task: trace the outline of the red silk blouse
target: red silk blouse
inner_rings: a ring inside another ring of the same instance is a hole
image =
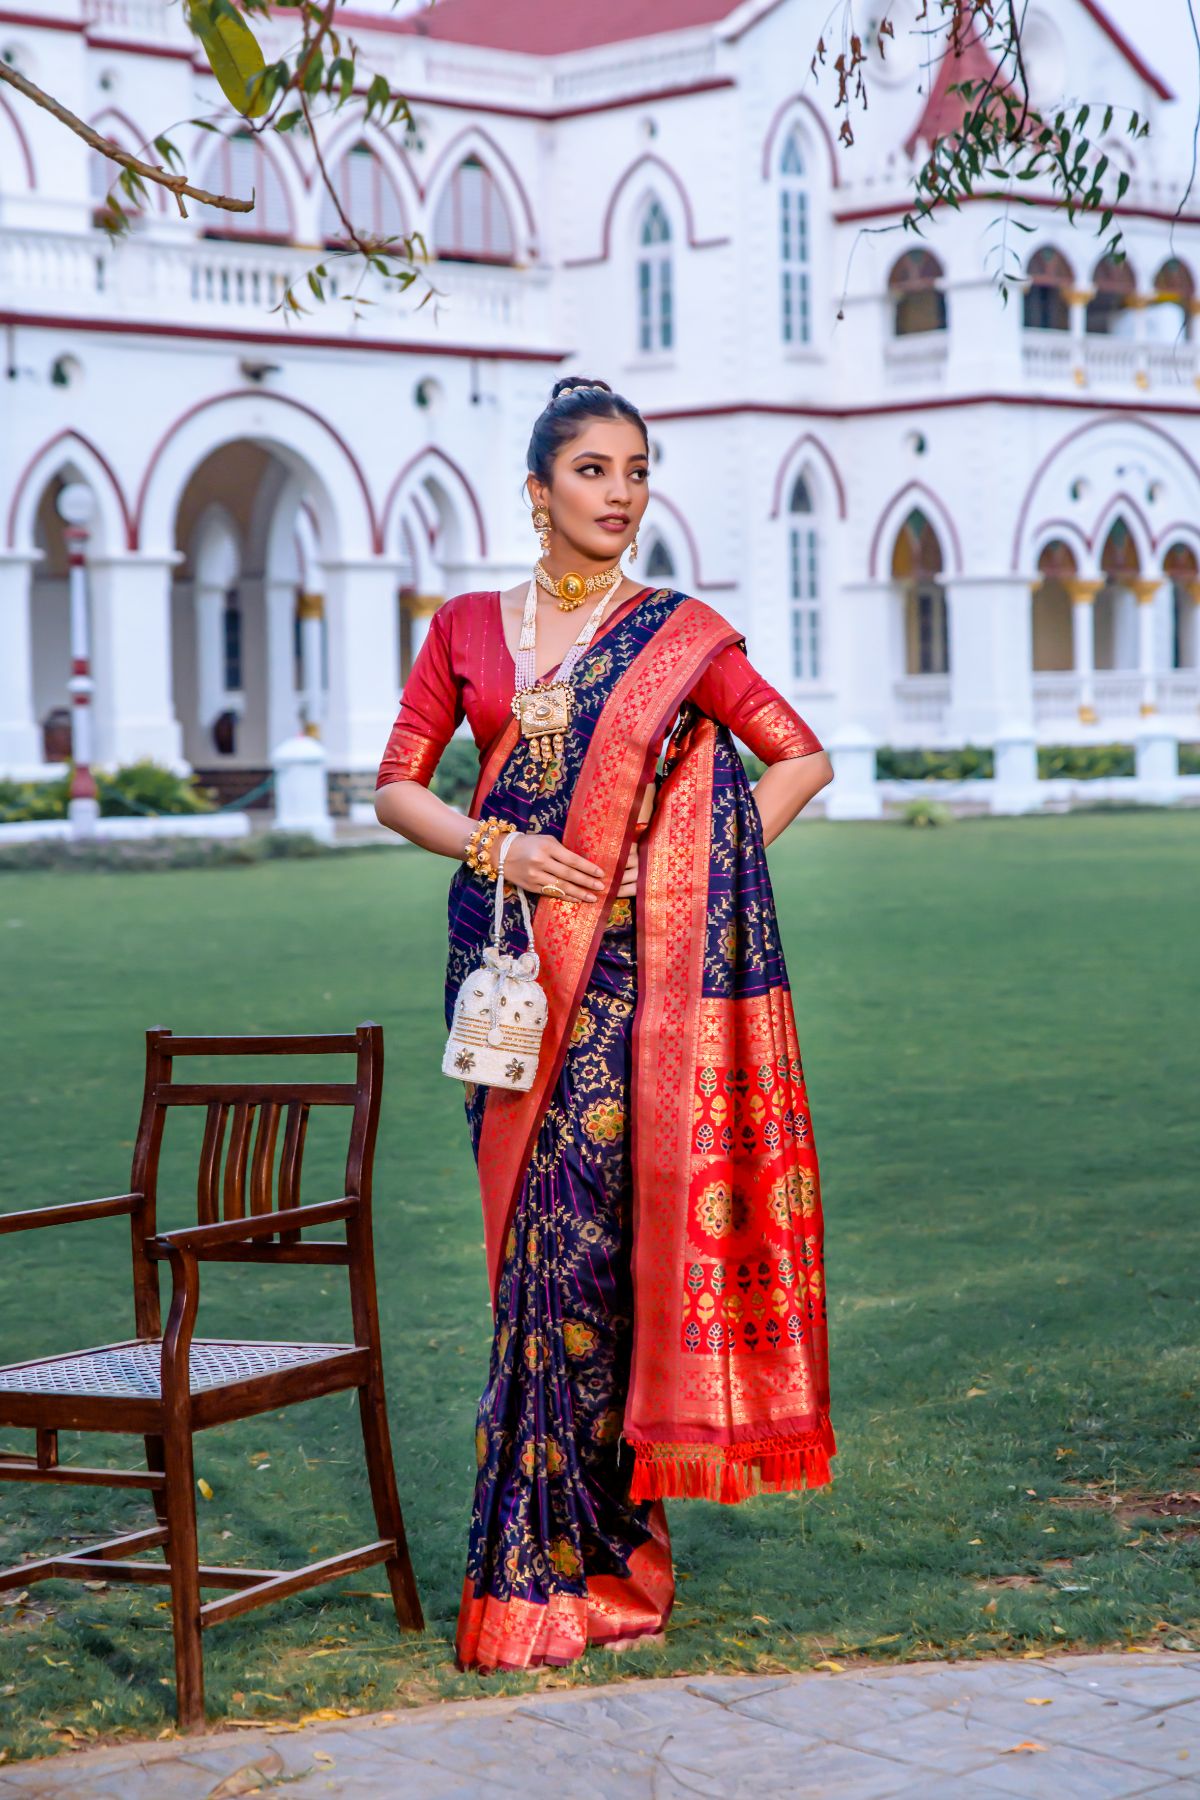
[[[402,704],[381,760],[376,787],[408,778],[427,786],[456,727],[466,718],[481,756],[510,720],[515,668],[504,635],[499,592],[462,593],[443,603],[434,615],[403,692]],[[704,714],[727,726],[764,764],[810,754],[823,748],[814,733],[777,690],[755,670],[742,650],[730,645],[707,666],[688,696]],[[602,626],[593,640],[596,644],[650,589],[632,596]]]

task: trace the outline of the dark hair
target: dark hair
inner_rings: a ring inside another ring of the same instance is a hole
[[[534,424],[527,451],[527,469],[541,481],[549,483],[553,461],[562,448],[577,436],[583,423],[590,419],[625,419],[637,426],[649,452],[648,428],[637,408],[603,381],[583,376],[567,376],[555,382],[549,401]]]

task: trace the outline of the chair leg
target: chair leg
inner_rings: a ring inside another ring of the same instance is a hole
[[[165,1439],[166,1500],[173,1636],[174,1640],[178,1728],[191,1733],[205,1729],[204,1692],[198,1549],[192,1441],[189,1430],[169,1430]]]
[[[424,1630],[424,1619],[408,1548],[393,1464],[381,1371],[376,1365],[371,1381],[358,1389],[367,1471],[378,1530],[381,1537],[394,1538],[397,1555],[388,1559],[385,1565],[398,1622],[402,1629]]]
[[[165,1467],[164,1454],[164,1443],[162,1437],[147,1435],[144,1440],[147,1469],[153,1473],[162,1473]],[[161,1525],[167,1525],[166,1494],[160,1489],[154,1489],[151,1494],[157,1522]]]

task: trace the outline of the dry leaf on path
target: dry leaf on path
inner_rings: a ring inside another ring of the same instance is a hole
[[[1052,1704],[1053,1702],[1052,1697],[1027,1696],[1024,1703],[1035,1706],[1042,1706]]]
[[[1033,1740],[1026,1740],[1007,1748],[1000,1754],[1032,1753],[1044,1752],[1048,1747]]]
[[[261,1789],[264,1782],[283,1774],[285,1766],[279,1752],[268,1750],[255,1760],[243,1766],[226,1777],[210,1791],[205,1800],[233,1800]]]

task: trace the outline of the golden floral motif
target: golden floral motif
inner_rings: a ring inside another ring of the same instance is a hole
[[[572,1048],[586,1041],[593,1031],[595,1024],[595,1018],[586,1007],[581,1006],[572,1029],[568,1045]]]
[[[811,1217],[817,1205],[815,1183],[810,1170],[794,1165],[772,1185],[768,1199],[768,1209],[773,1220],[782,1230],[799,1219]]]
[[[565,1320],[562,1327],[564,1344],[568,1355],[573,1358],[581,1358],[591,1353],[596,1348],[597,1336],[594,1328],[581,1321]]]
[[[563,1473],[566,1466],[566,1456],[560,1445],[553,1438],[547,1438],[546,1443],[546,1452],[548,1473],[552,1477],[556,1477]]]
[[[532,1371],[536,1371],[541,1361],[541,1343],[538,1335],[535,1331],[526,1340],[524,1347],[524,1358],[527,1368]]]
[[[580,1555],[567,1537],[558,1537],[551,1540],[548,1552],[549,1562],[559,1574],[569,1578],[578,1576],[581,1572],[582,1566]]]
[[[736,960],[738,933],[736,920],[731,920],[722,931],[720,941],[722,953],[727,963],[732,966]]]
[[[530,1441],[523,1446],[520,1458],[520,1465],[522,1472],[527,1479],[532,1479],[535,1473],[537,1460],[536,1444]]]
[[[620,1433],[622,1422],[622,1414],[617,1408],[609,1408],[599,1414],[593,1423],[592,1435],[596,1442],[602,1444],[609,1444],[616,1441]]]
[[[486,1429],[481,1426],[476,1428],[475,1437],[475,1447],[477,1467],[482,1467],[487,1458],[488,1448],[488,1439]]]
[[[617,1101],[605,1100],[596,1103],[583,1114],[582,1123],[587,1135],[596,1143],[615,1143],[621,1136],[624,1129],[625,1117],[623,1108]]]

